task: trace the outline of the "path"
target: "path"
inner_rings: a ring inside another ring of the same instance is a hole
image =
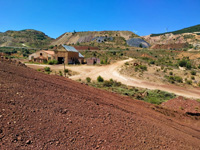
[[[157,89],[169,92],[178,95],[190,98],[195,98],[199,99],[200,97],[200,88],[186,88],[174,85],[153,83],[143,80],[130,77],[120,74],[118,71],[122,65],[126,62],[134,60],[130,58],[126,60],[122,60],[112,64],[104,66],[97,66],[79,65],[72,66],[74,65],[72,65],[65,67],[71,70],[80,73],[77,75],[69,77],[74,80],[76,80],[81,79],[85,81],[86,77],[90,77],[92,80],[96,80],[99,75],[103,77],[106,80],[113,79],[126,85],[144,88],[151,89]],[[42,68],[50,65],[25,64],[28,66],[35,69],[38,68]],[[56,65],[54,66],[50,66],[52,70],[63,70],[63,65]]]

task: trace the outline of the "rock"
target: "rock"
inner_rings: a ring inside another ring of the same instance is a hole
[[[31,140],[27,140],[26,143],[27,144],[31,144],[32,143]]]

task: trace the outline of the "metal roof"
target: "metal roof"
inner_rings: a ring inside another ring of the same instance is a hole
[[[78,52],[79,51],[74,48],[75,47],[68,46],[63,44],[62,46],[68,51],[74,52]]]
[[[79,53],[79,57],[85,57],[80,53]]]
[[[79,57],[84,57],[80,52],[73,47],[72,46],[68,46],[63,44],[62,46],[68,51],[74,52],[78,52],[79,53]]]

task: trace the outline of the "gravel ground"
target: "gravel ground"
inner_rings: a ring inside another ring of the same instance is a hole
[[[199,120],[189,116],[140,101],[131,99],[125,96],[121,96],[117,94],[93,88],[62,77],[40,73],[32,69],[7,63],[8,62],[0,62],[0,149],[59,149],[140,149],[166,149],[187,150],[191,149],[196,150],[200,150],[200,131]]]

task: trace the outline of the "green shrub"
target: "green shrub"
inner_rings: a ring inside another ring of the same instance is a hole
[[[199,63],[198,69],[200,69],[200,65]]]
[[[168,73],[171,75],[173,75],[173,72]]]
[[[192,78],[190,79],[195,80],[195,77],[193,76],[190,77]]]
[[[70,70],[66,69],[65,68],[64,73],[68,73],[69,71]]]
[[[189,60],[183,59],[180,61],[178,62],[180,63],[178,63],[180,67],[186,67],[187,69],[191,69],[192,67],[192,66]]]
[[[176,82],[182,83],[183,81],[182,77],[178,76],[175,76],[174,78]]]
[[[98,76],[97,79],[98,82],[103,82],[105,80],[100,76]]]
[[[145,65],[137,65],[139,66],[135,66],[135,71],[137,72],[139,70],[143,72],[143,71],[147,71],[147,66]]]
[[[126,61],[125,65],[129,65],[128,61],[127,63]]]
[[[192,70],[191,73],[191,75],[196,75],[196,71]]]
[[[62,76],[63,76],[63,75],[62,71],[59,71],[59,75]]]
[[[89,84],[91,82],[91,78],[89,77],[87,77],[86,80]]]
[[[156,90],[148,90],[146,98],[145,96],[144,99],[147,103],[148,102],[154,104],[160,104],[165,101],[171,99],[175,97],[175,94],[169,93],[164,91]]]
[[[110,87],[114,84],[112,83],[114,82],[106,80],[103,82],[103,86],[106,87]]]
[[[50,60],[47,62],[49,65],[58,64],[58,61],[56,60]]]
[[[192,80],[187,80],[186,83],[190,85],[192,84]]]
[[[51,71],[50,67],[46,67],[44,68],[45,72],[51,72]]]

